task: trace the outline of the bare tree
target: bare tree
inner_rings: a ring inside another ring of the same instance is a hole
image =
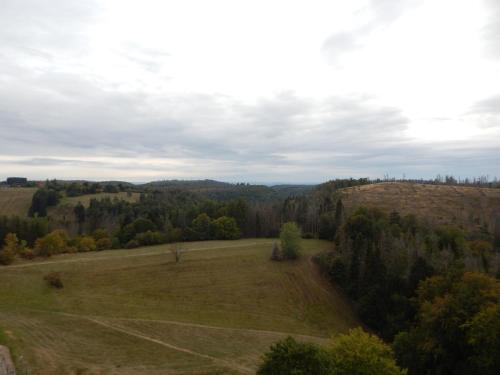
[[[179,244],[176,243],[171,246],[170,250],[174,257],[175,261],[175,263],[180,263],[183,251]]]
[[[282,260],[282,253],[280,248],[277,242],[275,241],[273,244],[271,258],[271,260],[277,261]]]

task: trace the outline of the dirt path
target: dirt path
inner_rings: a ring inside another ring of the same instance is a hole
[[[148,322],[162,324],[167,324],[181,326],[215,330],[249,333],[259,335],[269,335],[281,337],[291,336],[308,340],[317,341],[326,339],[321,337],[284,332],[241,328],[234,328],[215,326],[196,323],[191,323],[168,320],[145,319],[135,318],[122,318],[98,316],[92,316],[61,312],[32,309],[27,309],[26,311],[32,312],[58,315],[85,320],[109,329],[160,345],[173,350],[206,359],[225,367],[238,371],[245,374],[254,374],[255,370],[230,361],[222,359],[194,351],[190,349],[182,347],[151,337],[132,329],[128,328],[116,323],[120,321],[139,322]]]
[[[154,323],[198,328],[215,330],[228,331],[265,335],[282,336],[293,336],[297,338],[301,338],[311,340],[326,340],[325,337],[306,335],[288,332],[265,330],[246,328],[241,328],[225,327],[178,321],[170,320],[154,319],[132,318],[109,317],[103,316],[95,316],[76,314],[63,312],[31,309],[27,309],[24,311],[49,314],[53,314],[75,318],[86,319],[84,320],[115,321],[124,321],[143,323]]]
[[[16,375],[16,372],[14,364],[11,357],[10,351],[7,347],[0,345],[0,375]]]
[[[86,317],[81,317],[87,320],[107,328],[113,330],[160,345],[168,348],[174,350],[206,359],[210,360],[221,365],[246,374],[253,374],[255,370],[231,362],[208,355],[204,354],[185,348],[180,347],[136,332],[135,331],[94,319]]]
[[[88,262],[112,259],[117,259],[148,256],[161,255],[171,254],[169,251],[158,251],[154,252],[135,254],[118,255],[95,257],[87,257],[83,258],[62,260],[46,261],[29,263],[14,265],[7,266],[3,266],[2,269],[16,269],[23,268],[40,266],[52,264],[78,263],[83,262]],[[229,248],[234,248],[249,247],[257,245],[268,245],[273,243],[271,242],[255,242],[243,244],[213,247],[204,247],[188,249],[184,250],[185,253],[198,251],[213,250],[217,250]]]
[[[326,339],[322,337],[299,334],[287,332],[264,330],[241,328],[236,328],[215,326],[207,325],[196,323],[191,323],[175,321],[167,320],[146,319],[134,318],[106,318],[104,319],[113,320],[124,321],[150,323],[166,324],[180,326],[200,328],[216,330],[221,330],[237,332],[243,332],[257,334],[261,335],[284,336],[293,336],[299,338],[317,340]]]

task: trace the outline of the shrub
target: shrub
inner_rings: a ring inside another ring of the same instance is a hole
[[[14,261],[15,257],[14,253],[8,249],[6,248],[0,250],[0,264],[4,265],[8,265],[10,264]]]
[[[332,374],[330,367],[330,362],[324,350],[314,344],[308,343],[300,343],[291,337],[289,337],[271,346],[270,351],[264,355],[264,360],[257,372],[258,375],[287,375],[291,374],[296,375],[327,375]]]
[[[190,239],[195,240],[207,240],[212,238],[211,230],[212,222],[210,218],[206,213],[202,213],[195,218],[192,222],[190,230],[191,230],[190,235]]]
[[[182,229],[178,228],[174,228],[168,232],[168,241],[171,242],[178,242],[182,240],[183,236],[183,234]]]
[[[291,374],[304,375],[405,375],[406,371],[399,368],[396,364],[393,353],[390,347],[377,337],[358,328],[352,330],[347,334],[340,335],[333,338],[328,345],[324,348],[308,343],[299,343],[290,337],[271,346],[270,352],[265,354],[263,363],[258,370],[257,375],[287,375]]]
[[[148,231],[141,233],[137,234],[134,238],[141,246],[148,246],[155,245],[167,242],[167,238],[166,237],[163,233],[156,231]]]
[[[240,230],[234,218],[226,216],[222,216],[212,222],[213,230],[215,234],[215,238],[221,240],[232,240],[240,238],[241,234]]]
[[[84,252],[95,251],[97,248],[96,243],[93,237],[87,236],[82,236],[77,239],[77,248],[79,252]]]
[[[105,250],[110,249],[113,247],[113,243],[111,239],[107,237],[103,237],[105,238],[99,238],[96,242],[97,251],[98,250]]]
[[[57,289],[62,289],[64,286],[59,273],[55,272],[51,272],[44,277],[44,279],[48,284],[50,286]]]
[[[37,239],[35,243],[35,253],[41,256],[49,257],[49,256],[67,251],[68,242],[68,238],[65,232],[61,230],[55,230],[48,234],[42,238]]]
[[[12,233],[8,233],[4,239],[5,245],[0,250],[0,264],[6,265],[10,264],[14,261],[16,253],[18,253],[19,247],[20,249],[19,241],[16,234]]]
[[[136,248],[140,246],[139,242],[137,240],[133,239],[128,242],[127,243],[125,246],[126,249],[131,249]]]
[[[94,241],[99,241],[100,239],[109,238],[109,236],[108,232],[104,229],[97,229],[92,233],[92,237],[96,240]]]
[[[26,248],[25,248],[21,250],[19,254],[22,258],[29,260],[30,260],[34,259],[35,255],[35,254],[32,249]]]
[[[332,362],[332,370],[331,374],[338,375],[402,375],[406,374],[406,370],[402,370],[397,365],[391,348],[378,337],[365,332],[360,328],[349,330],[349,334],[345,334],[339,335],[333,338],[327,348],[328,355]]]
[[[121,248],[121,244],[119,239],[118,237],[114,237],[111,239],[112,245],[111,249],[119,249]]]

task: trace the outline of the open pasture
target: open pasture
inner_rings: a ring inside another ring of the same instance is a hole
[[[144,248],[63,255],[33,262],[19,262],[11,266],[0,268],[0,327],[4,332],[4,339],[12,349],[20,370],[28,369],[29,374],[253,374],[262,355],[273,342],[290,335],[302,340],[321,342],[336,332],[342,332],[358,324],[348,304],[318,273],[310,258],[315,252],[332,247],[328,241],[304,240],[304,256],[296,262],[273,262],[269,260],[272,241],[264,239],[183,243],[182,262],[175,264],[169,245]],[[42,278],[49,272],[59,272],[64,285],[63,289],[51,289]]]

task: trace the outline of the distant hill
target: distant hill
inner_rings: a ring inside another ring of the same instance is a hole
[[[297,196],[306,194],[314,188],[314,185],[278,185],[272,186],[248,184],[244,183],[230,183],[211,180],[168,180],[151,182],[139,186],[144,187],[185,189],[192,192],[198,193],[210,199],[223,201],[241,198],[253,202],[267,202],[284,199],[290,196]]]
[[[448,224],[456,225],[473,232],[486,228],[491,234],[500,234],[500,189],[472,187],[402,183],[379,183],[347,188],[341,190],[344,206],[350,211],[360,206],[376,207],[388,211],[395,210],[403,214],[412,214],[435,225]]]
[[[196,189],[209,188],[219,188],[235,186],[233,184],[209,179],[204,180],[168,180],[154,181],[139,185],[141,186],[148,187],[161,187],[190,188]]]

